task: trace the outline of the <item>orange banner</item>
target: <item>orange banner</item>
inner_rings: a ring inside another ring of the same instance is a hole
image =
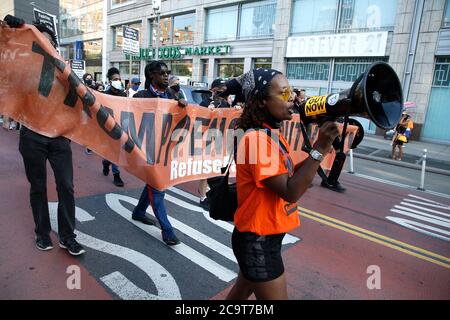
[[[234,124],[242,112],[234,109],[217,109],[212,111],[196,105],[189,105],[186,109],[179,108],[176,101],[160,99],[140,99],[116,97],[92,91],[82,84],[80,80],[42,34],[32,26],[27,25],[17,29],[0,26],[0,68],[2,75],[0,82],[0,113],[11,117],[38,133],[51,137],[64,136],[79,144],[86,146],[101,156],[111,161],[159,190],[184,182],[220,175],[220,168],[226,165],[233,148]],[[303,141],[298,114],[292,120],[284,123],[283,132],[290,144],[294,161],[299,162],[306,158],[307,154],[301,151]],[[357,127],[349,126],[346,138],[346,152],[353,140]],[[330,168],[334,158],[334,151],[327,155],[322,166],[325,170]],[[317,127],[312,127],[312,141],[317,137]]]

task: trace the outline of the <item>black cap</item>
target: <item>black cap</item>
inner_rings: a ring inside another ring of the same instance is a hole
[[[219,87],[226,86],[226,81],[220,78],[218,78],[213,81],[211,85],[211,89]]]

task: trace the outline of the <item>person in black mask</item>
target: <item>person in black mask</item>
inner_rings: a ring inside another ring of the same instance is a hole
[[[92,75],[89,73],[85,73],[82,78],[83,82],[86,86],[90,88],[95,89],[95,83],[94,83]]]
[[[185,99],[185,98],[182,91],[181,90],[180,83],[180,79],[177,77],[173,75],[169,76],[169,89],[175,99],[179,100],[181,99]]]
[[[107,75],[109,82],[110,86],[108,90],[104,91],[104,93],[109,95],[125,97],[127,96],[123,89],[123,86],[121,80],[120,73],[118,69],[113,67],[108,70]],[[109,169],[110,165],[112,166],[113,180],[113,184],[119,187],[123,187],[124,183],[120,176],[120,172],[119,167],[115,164],[111,163],[109,160],[103,159],[102,163],[103,165],[103,173],[106,177],[109,173]]]
[[[205,98],[200,104],[200,106],[207,107],[212,110],[212,109],[217,108],[228,108],[232,106],[228,103],[228,95],[223,95],[226,89],[226,81],[220,78],[219,78],[217,79],[216,79],[212,82],[210,91],[211,93],[211,97]]]

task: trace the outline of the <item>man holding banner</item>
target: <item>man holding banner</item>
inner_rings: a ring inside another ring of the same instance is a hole
[[[58,223],[59,245],[60,247],[68,250],[71,255],[80,255],[85,252],[84,248],[75,240],[76,236],[74,232],[75,224],[75,205],[73,183],[72,150],[71,152],[70,140],[62,136],[51,138],[41,135],[22,125],[20,133],[19,150],[23,158],[27,178],[30,184],[30,202],[35,224],[35,242],[38,249],[44,251],[51,250],[53,246],[50,236],[51,227],[48,204],[46,184],[46,162],[49,161],[54,172],[58,197]],[[35,23],[34,25],[48,40],[55,48],[57,43],[55,34],[44,23]]]

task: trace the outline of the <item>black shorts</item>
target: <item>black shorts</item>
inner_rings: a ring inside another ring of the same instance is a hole
[[[235,227],[232,236],[232,247],[242,273],[247,280],[254,282],[264,282],[273,280],[284,274],[284,267],[281,255],[281,251],[282,241],[286,233],[265,236],[261,236],[250,232],[239,232]]]

